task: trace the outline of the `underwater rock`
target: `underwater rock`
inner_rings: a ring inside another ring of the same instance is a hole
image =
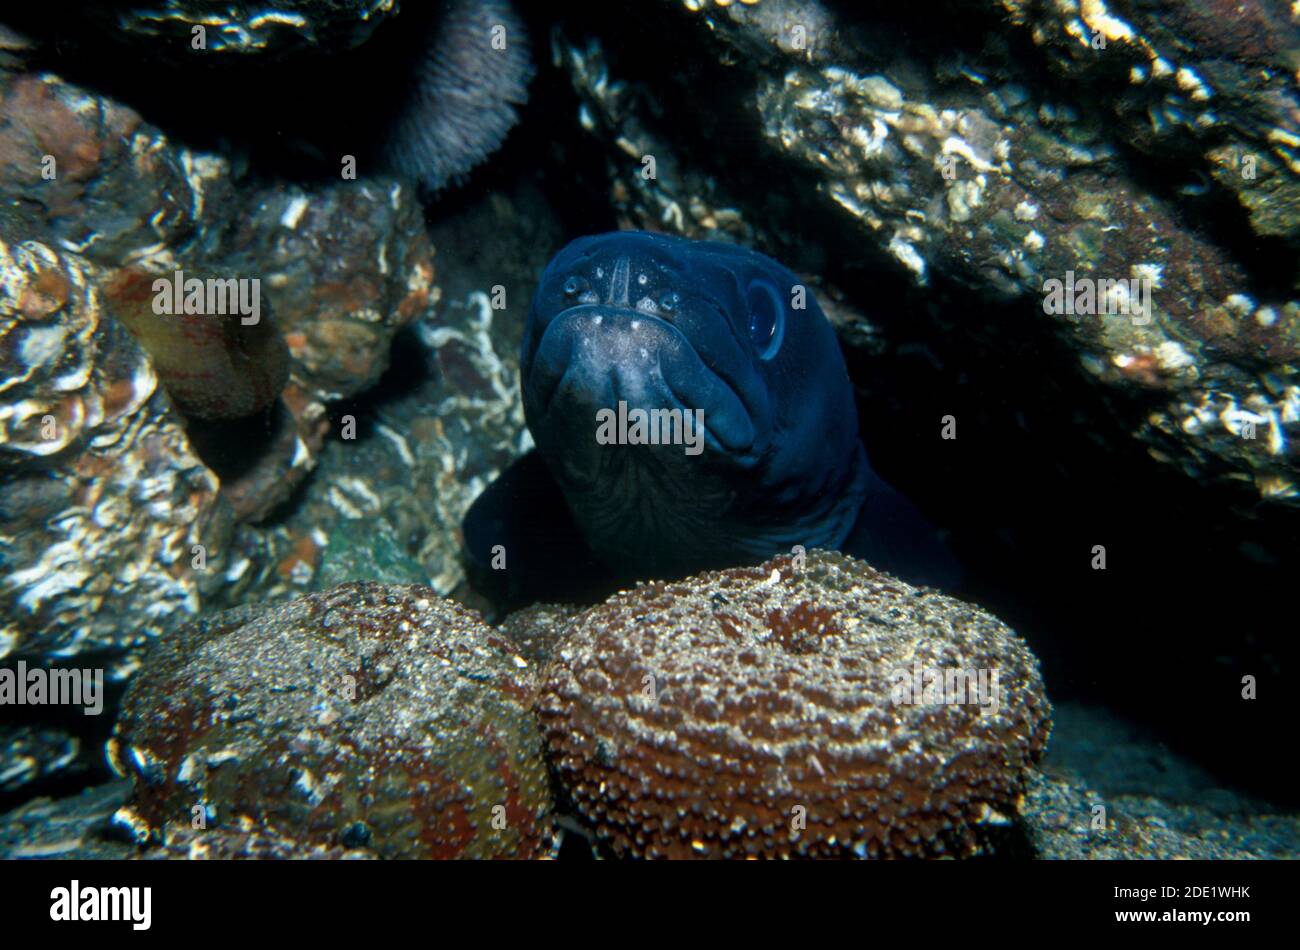
[[[0,99],[8,121],[0,130],[0,222],[7,234],[35,238],[76,251],[111,271],[110,302],[147,303],[136,283],[189,270],[191,277],[260,278],[260,300],[273,308],[293,358],[294,379],[321,400],[350,396],[369,388],[383,371],[394,331],[427,313],[438,300],[430,245],[413,188],[388,179],[327,183],[310,188],[236,180],[226,158],[178,147],[124,104],[84,91],[54,76],[0,72]],[[256,371],[243,385],[234,385],[230,408],[215,407],[222,419],[244,414],[245,390],[265,397],[281,374],[268,321],[240,328],[241,336],[208,354],[197,349],[188,356],[197,364],[228,363],[233,372]],[[151,321],[136,319],[140,307],[124,305],[122,314],[149,349],[156,343]],[[155,357],[161,368],[169,365],[175,337],[168,333]],[[180,394],[182,408],[195,401],[202,416],[215,408]],[[242,354],[258,352],[261,360],[242,360]],[[211,335],[202,332],[195,342],[204,345]]]
[[[1052,769],[1031,773],[1021,811],[1025,832],[1036,858],[1051,860],[1219,860],[1294,859],[1300,846],[1300,825],[1293,815],[1221,816],[1201,806],[1162,799],[1153,795],[1116,797],[1102,794],[1077,775]]]
[[[404,324],[428,316],[438,298],[430,245],[413,187],[388,180],[350,181],[303,188],[236,176],[226,158],[178,147],[126,106],[52,76],[0,71],[7,120],[0,133],[0,233],[77,250],[98,267],[88,271],[110,313],[129,327],[150,355],[153,370],[190,420],[241,418],[259,412],[281,395],[294,425],[274,427],[273,437],[249,441],[250,451],[264,441],[264,455],[228,466],[204,456],[219,471],[223,492],[239,520],[259,520],[282,503],[312,469],[328,422],[323,401],[355,395],[372,385],[384,370],[394,333]],[[154,314],[153,281],[178,274],[257,284],[260,318]],[[206,446],[215,440],[192,428],[191,435]]]
[[[67,774],[86,765],[82,744],[79,738],[63,729],[36,723],[0,723],[0,792],[13,792],[47,777],[59,773]]]
[[[570,624],[584,608],[575,605],[557,604],[535,604],[520,610],[514,611],[504,618],[498,628],[520,654],[531,663],[534,671],[541,672],[554,660],[558,649]]]
[[[1300,65],[1300,13],[1272,0],[1190,3],[1167,0],[1143,3],[1121,2],[1110,8],[1099,0],[1066,0],[1051,4],[1014,0],[997,0],[1015,26],[1028,33],[1033,43],[1049,52],[1049,65],[1071,82],[1086,85],[1119,125],[1125,142],[1161,161],[1180,159],[1211,174],[1219,185],[1231,191],[1248,211],[1253,228],[1259,235],[1300,238],[1300,83],[1294,76]]]
[[[234,191],[225,160],[176,146],[126,105],[80,88],[50,74],[11,72],[0,68],[0,112],[6,119],[0,126],[0,230],[10,235],[40,240],[81,254],[93,262],[110,267],[134,264],[162,273],[178,266],[177,253],[207,225],[233,208]]]
[[[986,299],[1015,301],[1004,312],[1037,316],[1044,336],[1065,340],[1129,430],[1156,457],[1194,478],[1229,485],[1250,480],[1261,498],[1300,506],[1300,300],[1286,273],[1267,275],[1227,227],[1214,228],[1188,204],[1187,190],[1203,192],[1227,170],[1238,176],[1231,189],[1246,205],[1285,217],[1294,200],[1297,137],[1292,24],[1261,44],[1254,26],[1222,40],[1190,66],[1179,61],[1180,37],[1205,30],[1184,10],[1146,39],[1097,4],[1058,3],[1055,14],[1013,0],[963,12],[990,40],[958,49],[947,36],[929,47],[904,30],[905,12],[869,24],[838,7],[809,0],[767,0],[754,6],[663,3],[657,14],[676,17],[723,64],[729,78],[722,104],[699,102],[700,75],[679,71],[637,75],[663,99],[690,83],[681,100],[702,115],[664,120],[628,77],[611,76],[600,38],[556,39],[555,54],[582,100],[581,124],[600,139],[609,156],[611,197],[626,224],[701,237],[725,235],[777,255],[791,241],[842,269],[887,262],[919,288],[938,283],[969,288]],[[1050,311],[1051,283],[1076,277],[1121,283],[1090,315]],[[781,190],[764,187],[736,156],[758,155],[754,169],[776,161],[789,173]],[[731,109],[726,135],[752,126],[762,135],[705,147],[694,136],[723,130],[718,109]],[[1291,236],[1293,223],[1255,217],[1260,234]],[[1164,167],[1187,164],[1194,161],[1184,190],[1171,185]],[[1063,68],[1073,81],[1066,91],[1043,84],[1042,73]],[[1080,41],[1096,30],[1116,32],[1103,51]],[[1025,58],[1021,28],[1042,46],[1041,61]],[[1130,83],[1130,60],[1140,94],[1133,102],[1112,92]],[[1252,25],[1286,13],[1252,4]],[[1145,152],[1149,168],[1125,161],[1133,147]],[[1141,15],[1154,24],[1170,3]],[[655,175],[641,174],[646,156],[655,158]],[[840,228],[848,238],[815,247]],[[1227,77],[1222,93],[1210,91],[1214,76]],[[1157,134],[1138,136],[1140,122],[1153,123]],[[1115,426],[1114,418],[1095,420],[1099,432]],[[1114,97],[1120,120],[1104,110]],[[1253,179],[1240,175],[1247,154]]]
[[[191,48],[196,24],[205,27],[204,51],[230,56],[264,55],[273,56],[309,48],[337,51],[349,49],[365,41],[379,24],[399,11],[401,5],[393,0],[276,0],[269,4],[233,4],[225,0],[164,0],[160,3],[118,3],[77,8],[78,13],[93,17],[122,38],[143,44],[153,56],[180,61],[199,53]]]
[[[1223,787],[1213,774],[1172,751],[1160,738],[1104,709],[1065,703],[1055,707],[1051,749],[1030,778],[1020,813],[1027,839],[1037,858],[1076,860],[1190,859],[1197,860],[1292,859],[1300,848],[1300,818],[1281,807]]]
[[[331,428],[320,454],[319,469],[282,520],[242,535],[250,548],[239,583],[224,591],[223,604],[272,600],[328,586],[314,576],[332,561],[375,574],[345,578],[391,582],[411,580],[404,572],[418,565],[421,579],[445,595],[457,590],[465,576],[460,526],[471,502],[510,461],[533,446],[524,424],[518,372],[519,341],[536,277],[565,238],[554,208],[532,184],[493,192],[429,223],[438,259],[438,286],[430,294],[440,305],[400,331],[392,347],[393,366],[375,389],[354,402],[329,409],[310,396],[307,408],[316,408]],[[361,542],[363,550],[348,552],[348,542],[334,540],[337,532]],[[413,190],[402,188],[399,202],[412,200]],[[306,373],[299,362],[294,376]],[[402,576],[387,574],[395,566]]]
[[[313,580],[313,588],[325,590],[349,581],[373,581],[391,584],[426,584],[427,580],[421,567],[404,548],[389,522],[368,519],[342,520],[330,534],[328,544],[321,555],[320,567]]]
[[[240,524],[262,522],[288,500],[314,467],[330,423],[321,404],[305,396],[291,383],[280,399],[257,416],[229,421],[188,422],[187,435],[206,463],[220,479],[222,498]]]
[[[988,844],[988,828],[1009,823],[1031,766],[1044,753],[1051,717],[1037,662],[1025,644],[998,620],[974,606],[910,586],[843,555],[814,551],[801,560],[785,555],[756,567],[707,573],[679,583],[641,585],[581,614],[572,624],[543,680],[537,707],[554,768],[580,813],[617,854],[651,857],[877,857],[976,853]],[[958,671],[985,678],[978,698],[954,679]]]
[[[435,283],[434,251],[424,226],[423,211],[412,187],[388,178],[317,185],[310,189],[284,184],[249,193],[244,210],[227,230],[210,229],[204,236],[203,257],[220,263],[221,273],[259,273],[292,357],[292,377],[301,389],[320,402],[355,396],[371,387],[387,367],[392,338],[402,326],[430,316],[441,295]]]
[[[97,653],[120,665],[112,673],[125,673],[132,661],[123,652],[182,625],[198,611],[201,594],[220,583],[225,544],[230,532],[230,513],[219,501],[217,480],[197,458],[143,351],[123,328],[104,315],[91,264],[76,256],[35,242],[11,244],[0,238],[0,548],[5,554],[0,581],[0,654],[36,658]]]
[[[401,343],[403,365],[395,369],[407,386],[362,408],[335,409],[330,420],[331,434],[321,453],[319,475],[309,481],[291,512],[250,539],[259,547],[236,594],[240,599],[269,600],[306,592],[322,583],[312,579],[323,566],[322,555],[333,545],[328,560],[349,570],[375,570],[382,573],[348,579],[397,580],[386,572],[421,569],[421,581],[448,595],[465,579],[459,527],[472,501],[512,458],[532,447],[524,425],[518,382],[517,344],[499,325],[508,313],[493,310],[487,295],[478,291],[465,300],[452,300],[434,319],[421,321]],[[365,550],[347,552],[347,541],[334,542],[336,531],[360,542]]]
[[[663,230],[698,238],[728,240],[751,247],[755,246],[756,229],[748,223],[736,200],[723,194],[716,178],[691,165],[689,144],[675,142],[659,133],[656,125],[639,108],[635,87],[613,78],[603,45],[592,37],[581,43],[570,42],[559,32],[553,38],[553,60],[566,71],[583,104],[578,115],[580,126],[599,140],[604,149],[615,143],[607,162],[611,200],[619,215],[619,229]],[[640,173],[629,173],[629,163],[643,162],[646,156],[654,156],[654,174],[650,177],[647,166],[633,165]]]
[[[186,825],[178,827],[169,826],[163,830],[161,845],[137,855],[146,860],[372,860],[378,857],[374,852],[361,848],[350,848],[320,844],[288,837],[271,829],[253,827],[237,829],[216,828],[197,830]],[[119,824],[131,822],[129,806],[115,816]]]
[[[116,780],[67,797],[35,799],[0,817],[0,859],[155,860],[263,860],[374,859],[374,853],[362,848],[332,847],[294,839],[265,828],[195,829],[187,822],[182,826],[168,826],[159,845],[142,850],[134,838],[140,826],[129,805],[132,787],[128,780]]]
[[[326,847],[367,848],[384,857],[533,857],[549,848],[551,796],[537,727],[526,705],[518,671],[528,664],[474,614],[422,587],[350,584],[274,607],[239,608],[203,619],[176,639],[164,641],[129,688],[110,752],[116,767],[135,781],[133,811],[155,836],[167,822],[239,831],[252,828]]]
[[[0,859],[65,859],[116,860],[130,858],[136,850],[124,837],[112,831],[112,817],[127,801],[131,788],[129,781],[119,780],[89,788],[76,795],[53,799],[40,797],[0,816]]]

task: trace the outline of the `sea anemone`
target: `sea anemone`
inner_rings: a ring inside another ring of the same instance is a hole
[[[502,0],[451,0],[429,24],[430,36],[419,59],[411,89],[390,134],[385,151],[386,163],[397,173],[416,178],[431,192],[456,182],[498,148],[518,118],[516,107],[524,104],[533,70],[524,28],[510,5]]]

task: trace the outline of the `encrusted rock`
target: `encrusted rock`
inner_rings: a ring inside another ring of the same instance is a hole
[[[85,766],[82,744],[78,737],[61,728],[39,724],[17,723],[0,723],[0,792],[14,792],[51,775],[71,771],[76,765]]]
[[[6,553],[0,580],[0,656],[65,657],[98,650],[120,660],[125,649],[181,625],[198,611],[200,592],[219,580],[224,543],[229,534],[229,513],[218,501],[218,482],[196,457],[142,350],[122,327],[104,317],[89,265],[77,256],[34,242],[10,245],[0,238],[0,531],[0,548]],[[198,546],[204,551],[195,569]]]
[[[1050,64],[1070,80],[1105,93],[1096,97],[1121,125],[1129,143],[1166,162],[1175,155],[1204,164],[1219,185],[1234,193],[1249,213],[1253,228],[1261,235],[1300,238],[1300,81],[1295,74],[1300,61],[1300,10],[1277,0],[1209,0],[1194,4],[1168,0],[1146,3],[1063,0],[1049,4],[1019,0],[995,0],[1034,43],[1051,51]]]
[[[43,798],[36,799],[0,816],[0,859],[68,859],[119,860],[131,857],[135,848],[123,837],[110,831],[113,814],[123,806],[130,792],[130,782],[119,780],[89,788],[77,795],[55,799]]]
[[[177,250],[197,235],[201,219],[212,220],[230,212],[234,205],[228,164],[220,158],[179,148],[127,106],[71,84],[52,74],[0,72],[0,112],[6,119],[0,126],[0,225],[9,235],[42,240],[82,254],[93,262],[110,267],[133,264],[161,272],[178,267]]]
[[[349,584],[271,608],[239,608],[205,619],[177,639],[164,642],[128,691],[113,748],[114,764],[135,780],[134,811],[155,837],[170,822],[181,826],[263,831],[326,847],[365,848],[387,857],[532,857],[548,849],[551,799],[538,729],[525,704],[517,659],[478,616],[420,587]]]
[[[209,51],[220,56],[276,55],[314,48],[338,51],[354,47],[370,36],[376,26],[400,10],[398,0],[277,0],[268,4],[233,4],[225,0],[163,0],[159,2],[97,5],[83,14],[94,17],[124,39],[143,43],[152,55],[180,62]],[[196,26],[204,27],[202,50],[196,48]]]
[[[224,828],[196,829],[188,825],[168,826],[163,833],[161,846],[143,851],[138,856],[146,860],[367,860],[377,858],[374,852],[361,848],[328,845],[295,839],[270,829],[260,829],[251,827],[231,829]],[[114,819],[119,826],[131,823],[130,808],[121,811]]]
[[[434,282],[433,252],[413,186],[390,178],[322,185],[310,190],[295,186],[281,186],[250,194],[246,211],[229,231],[213,231],[206,235],[204,254],[234,272],[259,273],[292,357],[292,376],[302,389],[319,401],[351,397],[373,386],[386,367],[392,338],[403,325],[428,316],[441,295]]]
[[[515,341],[507,342],[485,293],[450,302],[435,320],[420,321],[413,336],[404,339],[405,373],[428,373],[402,395],[375,405],[373,415],[335,414],[331,438],[321,454],[331,477],[311,479],[291,513],[259,536],[265,552],[254,559],[255,572],[241,596],[267,600],[305,592],[326,583],[316,579],[317,571],[328,567],[331,579],[409,581],[413,569],[441,594],[450,594],[464,578],[459,527],[471,502],[511,459],[532,446],[523,422]],[[344,557],[336,533],[348,535],[370,549]],[[387,524],[366,532],[378,520]]]
[[[803,559],[785,555],[756,567],[709,573],[679,583],[642,585],[584,613],[572,624],[543,683],[537,706],[555,769],[580,812],[617,854],[650,857],[876,857],[975,853],[987,843],[986,827],[1007,823],[1050,731],[1050,711],[1034,656],[1006,625],[974,606],[905,584],[843,555],[813,552]]]
[[[530,663],[536,671],[543,671],[556,656],[569,625],[584,609],[576,605],[554,604],[535,604],[510,614],[502,621],[499,630]]]
[[[193,617],[203,594],[277,568],[284,556],[243,535],[230,576],[224,576],[230,513],[241,521],[259,521],[279,506],[312,470],[329,424],[323,400],[362,392],[382,374],[394,334],[403,323],[428,316],[437,298],[430,246],[413,186],[385,180],[288,187],[237,177],[226,158],[180,147],[129,107],[52,75],[20,72],[21,59],[7,56],[0,63],[0,241],[25,251],[6,252],[0,355],[0,447],[6,482],[0,534],[11,539],[0,589],[4,612],[0,656],[18,648],[33,656],[108,647],[111,655]],[[152,281],[176,274],[258,281],[266,313],[256,326],[212,316],[182,317],[153,313]],[[268,405],[241,434],[198,424],[199,418],[240,416]],[[148,605],[143,623],[126,625],[114,620],[117,600]],[[25,52],[25,45],[5,33],[0,46]],[[145,352],[115,321],[132,323]],[[17,456],[27,459],[11,478],[7,465]],[[190,569],[200,543],[199,577]],[[78,455],[89,444],[96,461]],[[284,387],[287,343],[290,383]]]

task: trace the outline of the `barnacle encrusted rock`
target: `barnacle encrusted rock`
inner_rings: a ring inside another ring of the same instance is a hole
[[[1166,161],[1176,155],[1203,166],[1248,209],[1252,226],[1261,235],[1300,237],[1300,55],[1300,7],[1275,0],[1204,0],[1196,4],[1166,0],[1150,3],[1079,0],[1042,3],[1031,0],[996,0],[1015,26],[1026,31],[1034,43],[1050,51],[1049,63],[1073,82],[1085,83],[1105,93],[1096,99],[1116,117],[1132,145]]]
[[[351,397],[371,387],[387,367],[392,338],[405,324],[429,315],[441,294],[435,283],[434,252],[424,226],[423,213],[413,185],[389,177],[318,185],[309,190],[295,185],[280,185],[250,194],[237,225],[225,231],[213,229],[204,235],[204,255],[234,272],[260,274],[265,295],[274,302],[276,323],[284,334],[292,359],[292,377],[302,390],[320,401]]]
[[[137,288],[188,270],[190,277],[260,278],[260,299],[275,310],[276,322],[290,349],[295,380],[318,401],[351,396],[371,386],[385,368],[391,337],[402,325],[427,314],[438,299],[430,244],[413,186],[390,179],[328,183],[310,189],[294,186],[253,187],[236,179],[226,158],[180,147],[126,106],[68,83],[57,76],[0,72],[0,104],[7,121],[0,126],[0,222],[9,234],[40,239],[80,253],[105,270],[111,310],[130,321]],[[283,382],[279,354],[268,337],[269,321],[242,328],[217,361],[249,369],[259,391],[278,391]],[[232,408],[214,407],[221,417],[237,416],[248,400],[230,396]],[[195,365],[211,366],[215,355],[201,352],[200,339],[189,356]],[[170,325],[162,321],[136,321],[138,330]],[[171,349],[164,344],[156,356],[165,363]],[[225,390],[239,394],[243,388],[228,381]],[[219,397],[204,396],[199,412]],[[143,334],[146,347],[153,354],[152,335]]]
[[[40,658],[97,652],[119,660],[126,649],[179,626],[198,612],[200,594],[219,581],[230,519],[219,499],[217,481],[197,458],[143,351],[123,328],[104,316],[90,263],[37,242],[7,243],[0,235],[0,552],[0,654]],[[202,568],[194,568],[197,546],[203,547]]]
[[[981,849],[989,824],[1005,824],[1017,805],[1029,768],[1045,750],[1051,715],[1036,660],[1022,641],[996,618],[973,606],[908,585],[838,553],[777,557],[759,567],[708,573],[678,583],[642,585],[584,613],[573,623],[544,681],[537,707],[555,769],[581,814],[618,854],[651,857],[764,857],[968,855]],[[959,673],[981,684],[982,692],[969,689]]]
[[[322,465],[332,473],[329,479],[312,479],[289,514],[262,534],[266,555],[257,557],[242,597],[265,601],[303,593],[326,584],[319,571],[336,582],[348,579],[406,582],[413,568],[441,594],[450,594],[464,578],[459,527],[471,502],[509,461],[532,446],[524,425],[518,379],[517,342],[499,327],[510,314],[493,310],[488,295],[477,291],[464,300],[452,300],[435,320],[420,321],[404,359],[426,362],[434,371],[410,391],[377,407],[372,418],[354,417],[355,438],[330,439],[322,452]],[[337,534],[351,537],[372,550],[344,557]],[[346,414],[334,420],[336,432],[348,424]]]
[[[48,74],[27,73],[0,68],[0,97],[6,121],[0,125],[0,231],[15,241],[31,239],[78,254],[94,267],[87,272],[110,316],[129,324],[151,357],[152,370],[188,418],[237,418],[266,406],[279,395],[294,424],[280,427],[269,452],[235,477],[221,471],[222,488],[239,520],[257,520],[273,509],[312,470],[327,423],[324,401],[361,393],[383,373],[393,336],[403,324],[427,315],[437,300],[431,248],[413,186],[386,179],[324,183],[306,189],[241,175],[221,156],[180,147],[127,106]],[[209,314],[170,316],[153,313],[153,280],[175,280],[177,272],[221,282],[257,280],[262,313],[255,324]],[[285,390],[286,361],[291,379]]]
[[[107,266],[134,263],[152,265],[160,271],[176,265],[175,251],[195,236],[203,218],[209,222],[230,212],[234,193],[225,160],[177,147],[127,106],[67,82],[52,74],[0,71],[0,181],[0,222],[10,234],[44,240],[85,255],[90,261]]]
[[[274,860],[369,860],[378,857],[367,849],[307,842],[283,835],[273,830],[253,827],[235,829],[213,828],[199,830],[188,826],[168,828],[160,847],[150,849],[135,855],[146,860]],[[130,809],[125,807],[114,817],[119,827],[130,822]]]
[[[163,642],[126,695],[112,750],[115,766],[135,779],[134,811],[149,830],[145,837],[163,837],[167,825],[264,829],[310,844],[369,849],[385,857],[531,857],[548,848],[551,799],[539,732],[526,704],[518,671],[526,665],[478,616],[422,587],[349,584],[269,608],[238,608],[204,619],[175,640]]]
[[[346,50],[364,42],[378,25],[401,8],[398,0],[278,0],[265,4],[238,4],[223,0],[162,0],[158,2],[93,5],[94,9],[84,11],[122,38],[143,43],[153,56],[180,61],[209,51],[223,58],[263,54],[272,56],[318,47],[334,51]],[[195,28],[204,27],[202,50],[195,48]]]

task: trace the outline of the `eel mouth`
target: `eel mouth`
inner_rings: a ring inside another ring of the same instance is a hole
[[[668,319],[636,309],[602,304],[585,304],[564,309],[550,321],[538,343],[525,384],[526,401],[536,409],[538,420],[552,419],[556,413],[617,408],[621,400],[630,408],[703,410],[705,443],[710,449],[734,456],[747,454],[756,442],[755,418],[743,394],[744,390],[701,356],[684,333]]]

